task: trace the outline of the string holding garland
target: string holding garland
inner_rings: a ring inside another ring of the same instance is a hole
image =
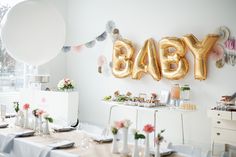
[[[72,50],[70,49],[73,49],[77,51],[80,50],[84,45],[87,48],[93,48],[96,44],[96,42],[101,42],[106,40],[108,36],[108,34],[113,42],[114,42],[119,39],[122,39],[122,35],[121,37],[118,27],[117,29],[114,21],[108,21],[106,25],[106,27],[105,31],[94,39],[87,42],[83,44],[74,46],[64,46],[62,49],[63,52],[66,53],[70,51]],[[78,48],[79,46],[79,49]]]

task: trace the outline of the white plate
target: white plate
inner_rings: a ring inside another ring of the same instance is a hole
[[[1,123],[3,124],[0,124],[0,128],[5,128],[10,124],[5,123]]]

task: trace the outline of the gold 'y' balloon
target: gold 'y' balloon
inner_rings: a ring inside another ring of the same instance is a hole
[[[150,39],[146,40],[144,45],[139,52],[136,57],[135,60],[132,73],[132,78],[135,79],[139,79],[142,77],[142,73],[146,73],[148,72],[155,80],[159,80],[161,79],[161,75],[157,61],[157,54],[154,40],[153,39]]]
[[[113,50],[112,62],[113,62],[112,72],[115,77],[121,78],[126,77],[130,75],[132,71],[133,62],[132,61],[132,57],[134,53],[134,49],[132,44],[129,40],[121,39],[123,40],[118,40],[114,43]]]
[[[165,37],[167,38],[163,38],[159,43],[160,58],[162,74],[165,78],[173,80],[177,80],[182,78],[187,74],[189,67],[188,63],[185,57],[186,49],[186,47],[184,43],[181,39],[174,37]]]
[[[201,80],[205,80],[207,77],[207,58],[210,51],[219,38],[219,35],[210,34],[205,37],[203,41],[199,41],[193,34],[189,34],[184,36],[183,39],[191,51],[194,56],[194,73],[195,79]]]

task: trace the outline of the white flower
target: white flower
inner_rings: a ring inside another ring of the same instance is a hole
[[[125,121],[124,119],[124,127],[127,128],[133,123],[131,121],[126,119]]]
[[[42,114],[42,116],[44,119],[49,117],[49,114],[45,112],[45,113]]]
[[[60,90],[61,89],[64,87],[64,80],[63,80],[59,81],[59,82],[57,86]]]

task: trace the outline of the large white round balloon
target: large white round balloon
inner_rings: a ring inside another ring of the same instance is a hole
[[[33,65],[40,65],[45,63],[54,58],[59,53],[65,42],[65,23],[63,18],[57,10],[51,5],[47,2],[43,0],[29,0],[19,3],[12,8],[11,8],[4,18],[3,23],[1,35],[2,41],[5,47],[10,55],[17,60]]]

